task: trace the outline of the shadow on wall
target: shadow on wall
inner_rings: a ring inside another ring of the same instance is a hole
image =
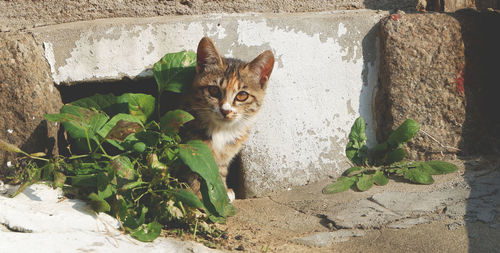
[[[375,146],[377,142],[376,137],[375,120],[373,110],[374,110],[372,102],[378,85],[379,59],[379,54],[377,33],[379,24],[373,26],[365,36],[362,41],[363,67],[362,76],[363,84],[360,95],[358,112],[367,124],[366,128],[367,138],[367,145],[370,147]]]
[[[451,14],[460,22],[465,49],[464,85],[466,98],[466,114],[460,146],[464,160],[466,158],[465,179],[472,189],[465,208],[465,224],[469,240],[469,252],[490,252],[500,246],[500,187],[500,87],[498,76],[500,72],[500,34],[498,29],[500,25],[500,12],[487,12],[479,13],[468,10]]]
[[[418,3],[418,0],[364,0],[363,2],[364,6],[368,9],[381,10],[390,10],[388,11],[394,10],[415,11],[416,11],[416,7]]]

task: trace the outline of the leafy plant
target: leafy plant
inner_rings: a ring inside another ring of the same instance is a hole
[[[172,228],[177,227],[185,228],[196,233],[214,234],[216,228],[207,222],[224,222],[227,216],[233,215],[236,210],[230,203],[210,149],[203,142],[194,140],[183,143],[178,130],[186,123],[195,118],[183,110],[170,111],[161,116],[158,98],[146,94],[128,93],[120,96],[109,94],[99,94],[72,102],[63,106],[58,114],[45,114],[47,120],[61,123],[72,140],[69,157],[58,156],[45,158],[46,154],[27,154],[15,146],[0,140],[0,149],[22,154],[21,163],[16,181],[23,182],[16,195],[31,184],[41,180],[50,180],[54,187],[62,187],[66,194],[85,199],[96,212],[106,212],[116,217],[120,222],[123,229],[140,241],[151,241],[160,235],[162,227]],[[180,93],[192,82],[196,53],[184,51],[167,55],[154,65],[154,75],[158,84],[159,96],[165,91]],[[199,174],[201,181],[201,201],[179,178],[186,174],[188,169]]]
[[[327,186],[323,189],[323,193],[330,194],[344,191],[354,187],[361,191],[365,191],[371,188],[374,184],[381,186],[386,185],[391,177],[402,178],[414,183],[421,184],[431,184],[434,182],[432,175],[444,174],[456,171],[458,168],[454,165],[450,163],[436,160],[432,161],[404,161],[406,154],[403,144],[411,140],[419,130],[420,126],[415,120],[408,119],[389,135],[387,140],[370,149],[366,146],[365,123],[362,117],[356,119],[351,129],[346,147],[346,156],[355,165],[345,171],[341,177],[335,182]]]

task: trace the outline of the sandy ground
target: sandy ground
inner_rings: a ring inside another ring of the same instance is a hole
[[[460,161],[454,161],[460,163],[461,171],[448,175],[434,176],[436,181],[433,185],[425,186],[391,181],[388,185],[381,187],[376,186],[366,192],[349,191],[333,195],[325,195],[321,193],[321,189],[328,184],[329,180],[293,189],[287,192],[276,194],[263,198],[237,200],[233,203],[239,210],[238,214],[228,219],[227,225],[221,225],[222,230],[227,230],[229,237],[220,247],[226,251],[267,252],[498,252],[500,233],[500,218],[496,215],[493,221],[487,223],[462,217],[456,218],[451,218],[445,214],[446,206],[428,214],[422,214],[422,217],[431,217],[428,222],[416,225],[406,229],[393,229],[386,227],[361,229],[366,235],[359,237],[353,237],[345,242],[337,242],[325,247],[317,247],[298,244],[295,239],[321,232],[335,231],[336,229],[323,214],[328,206],[348,203],[371,196],[377,193],[390,191],[403,192],[431,192],[468,181],[469,173],[464,172],[466,166]],[[482,175],[487,175],[489,170],[481,170]],[[498,215],[500,209],[498,204],[495,209]],[[462,224],[451,228],[450,224]]]

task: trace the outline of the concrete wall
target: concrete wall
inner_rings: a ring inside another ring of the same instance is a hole
[[[96,80],[115,80],[125,77],[150,77],[152,74],[149,67],[166,53],[189,49],[194,51],[201,36],[211,36],[222,55],[248,60],[252,59],[265,49],[270,49],[275,53],[276,63],[268,88],[268,93],[256,125],[241,155],[242,168],[246,196],[261,196],[271,191],[285,189],[291,186],[304,184],[330,176],[336,176],[349,166],[343,154],[347,136],[355,117],[362,115],[368,123],[368,134],[370,143],[374,143],[374,131],[371,101],[378,77],[377,44],[375,26],[387,11],[342,11],[302,14],[223,14],[200,16],[110,19],[58,25],[32,29],[36,39],[44,45],[46,57],[50,65],[54,80],[57,84],[81,82]]]

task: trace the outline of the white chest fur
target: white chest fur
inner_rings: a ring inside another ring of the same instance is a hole
[[[239,120],[238,122],[230,123],[231,124],[225,123],[221,124],[221,123],[212,124],[212,126],[208,128],[208,133],[206,133],[212,137],[212,147],[218,151],[222,151],[226,145],[235,144],[237,140],[246,135],[253,124],[254,120],[253,117],[249,119]]]

